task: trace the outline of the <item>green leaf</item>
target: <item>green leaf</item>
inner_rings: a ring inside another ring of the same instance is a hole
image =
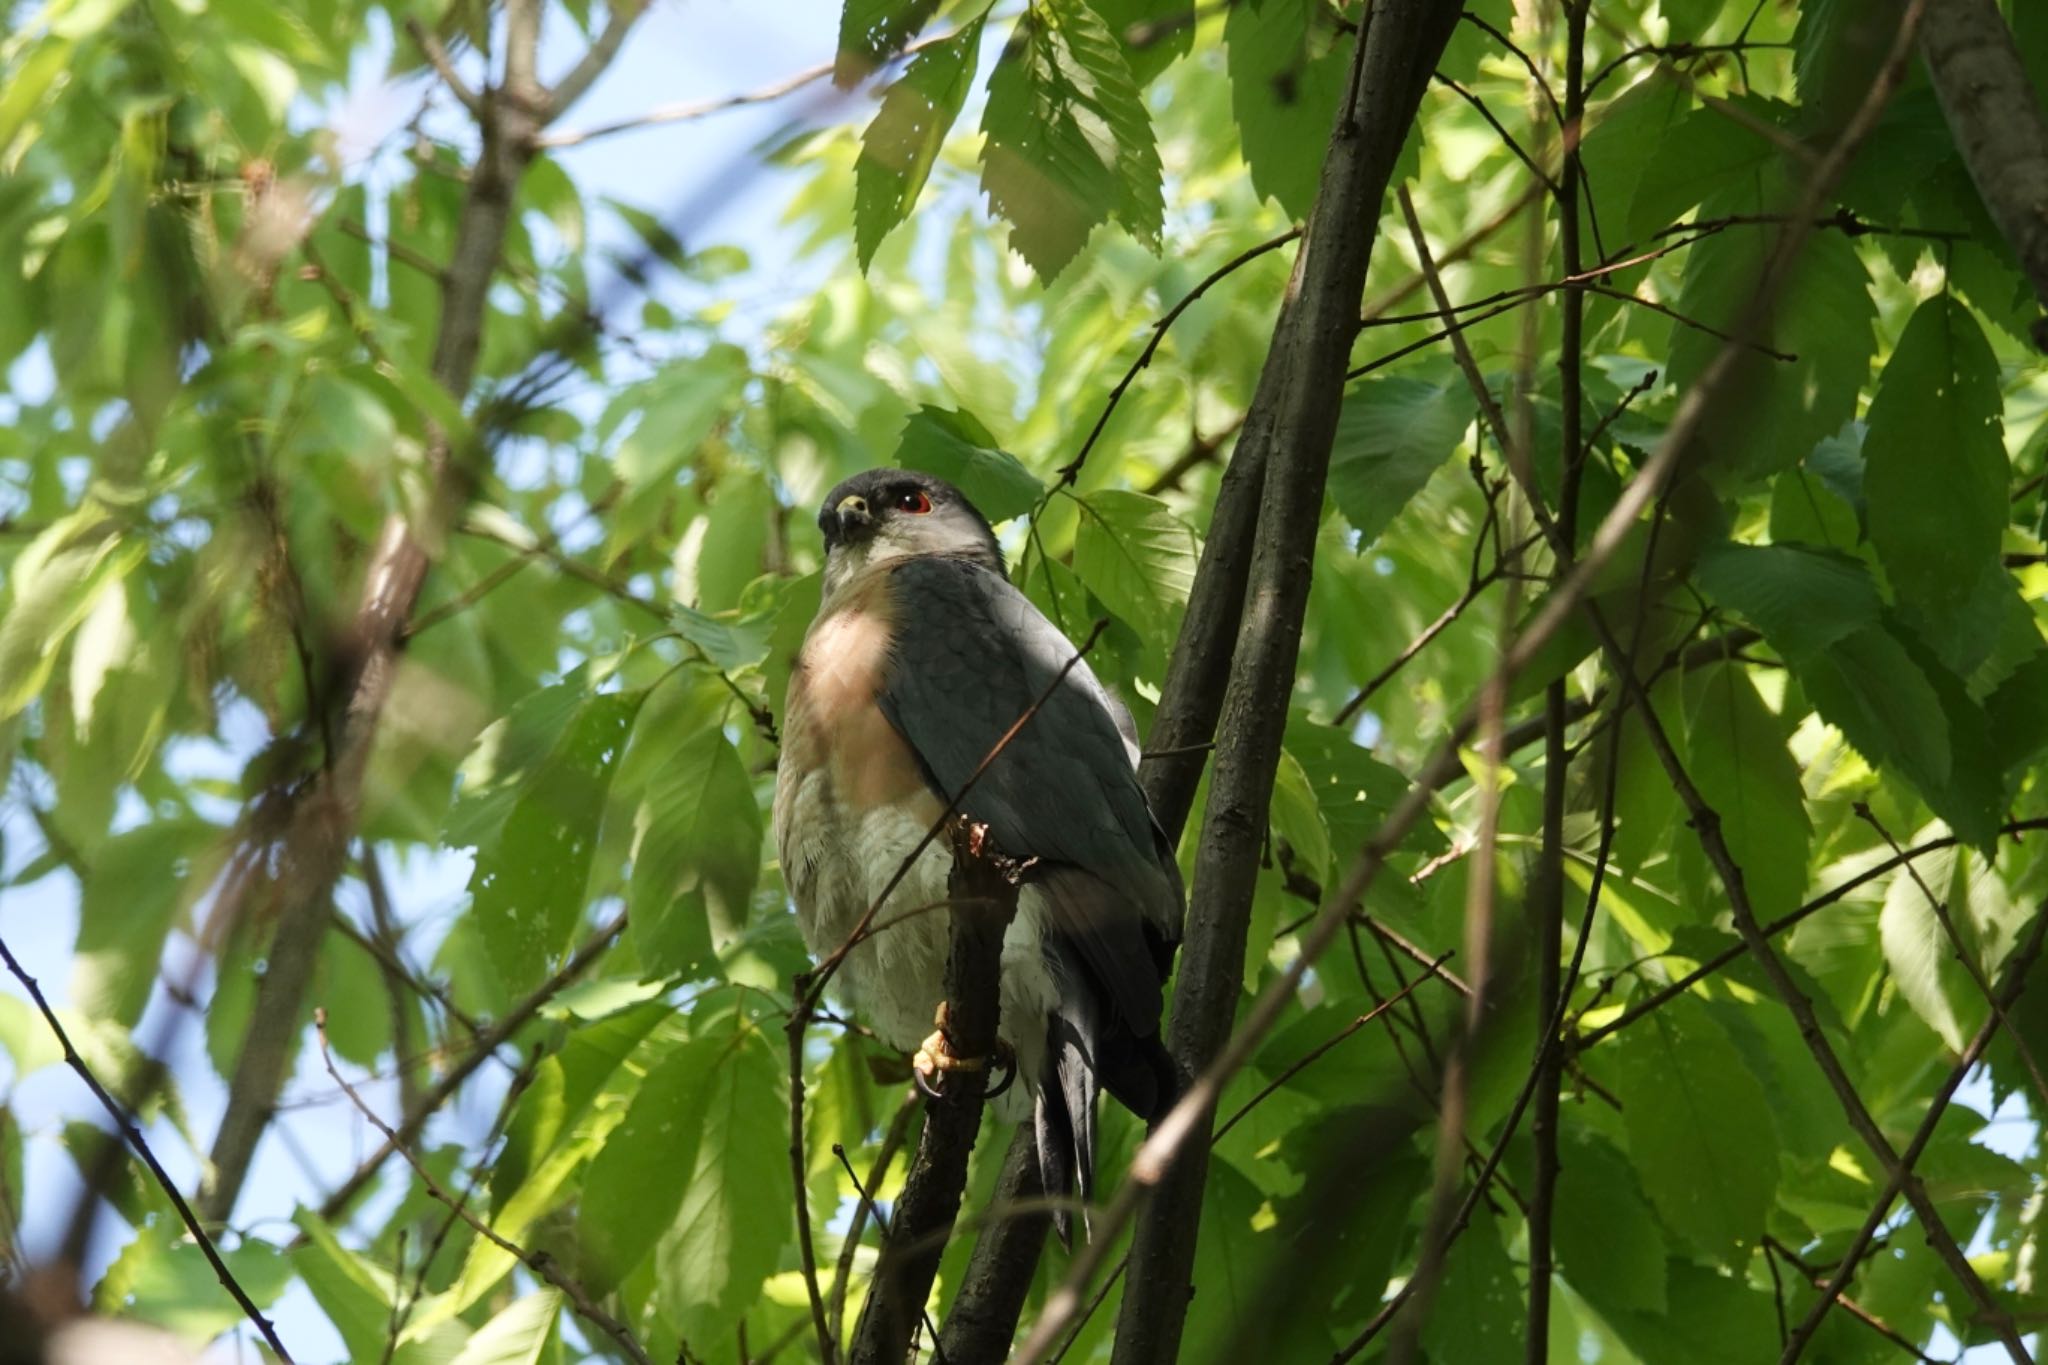
[[[1884,625],[1868,625],[1848,634],[1794,669],[1814,706],[1872,765],[1897,770],[1931,802],[1939,803],[1951,775],[1950,721],[1932,684],[1906,648]]]
[[[132,1026],[139,1018],[155,984],[162,950],[189,883],[210,881],[210,875],[193,878],[194,863],[221,832],[214,826],[197,820],[171,820],[135,827],[104,842],[82,882],[79,931],[73,961],[72,996],[78,1009]]]
[[[956,485],[992,524],[1029,512],[1044,494],[1044,486],[1015,456],[999,448],[993,435],[971,413],[924,405],[907,419],[895,458],[901,467],[936,475]]]
[[[1082,248],[1093,228],[1114,216],[1140,241],[1157,244],[1163,219],[1162,173],[1148,111],[1115,38],[1083,0],[1047,0],[1025,12],[991,79],[983,122],[982,183],[995,212],[1012,224],[1010,242],[1043,281],[1052,281]]]
[[[1991,729],[1998,737],[2007,769],[2027,763],[2048,746],[2048,649],[2025,661],[2003,680],[1985,701]]]
[[[1199,15],[1193,0],[1090,0],[1090,5],[1118,39],[1135,80],[1143,87],[1179,58],[1192,50]]]
[[[1237,1333],[1261,1324],[1259,1296],[1282,1234],[1273,1221],[1259,1189],[1227,1159],[1212,1158],[1202,1192],[1202,1234],[1196,1241],[1195,1279],[1203,1288],[1189,1304],[1185,1338],[1198,1342],[1220,1342],[1234,1339]]]
[[[703,1040],[717,1045],[721,1054],[678,1121],[677,1132],[694,1134],[695,1142],[686,1154],[671,1148],[651,1178],[673,1181],[677,1172],[684,1173],[681,1209],[656,1251],[658,1300],[689,1338],[722,1338],[759,1292],[794,1232],[788,1217],[762,1217],[763,1210],[788,1210],[794,1197],[789,1188],[787,1078],[777,1049],[758,1028],[734,1015],[732,1027]]]
[[[473,1335],[449,1365],[538,1365],[551,1338],[562,1303],[561,1291],[550,1288],[533,1292],[511,1303]]]
[[[669,607],[670,619],[678,634],[701,650],[712,664],[729,672],[758,665],[767,657],[774,621],[773,617],[761,615],[737,617],[714,616],[677,602]]]
[[[737,751],[716,724],[705,724],[679,744],[653,778],[635,816],[634,864],[628,888],[629,924],[640,963],[648,973],[700,977],[715,969],[714,949],[736,936],[746,923],[748,905],[760,871],[762,824],[752,784]]]
[[[1120,490],[1102,490],[1076,499],[1082,511],[1073,552],[1073,571],[1104,605],[1149,641],[1162,648],[1170,642],[1174,613],[1186,602],[1200,551],[1194,531],[1162,501],[1144,494]],[[1069,622],[1069,629],[1080,630],[1088,623]]]
[[[1727,1365],[1727,1361],[1768,1361],[1780,1352],[1780,1338],[1771,1295],[1753,1288],[1741,1274],[1731,1275],[1688,1259],[1674,1258],[1668,1265],[1670,1311],[1662,1316],[1633,1312],[1610,1319],[1637,1360],[1662,1365]]]
[[[1233,111],[1254,190],[1277,201],[1290,219],[1306,220],[1313,205],[1351,61],[1351,40],[1337,26],[1332,9],[1320,0],[1266,0],[1261,4],[1232,4],[1224,24]]]
[[[1319,880],[1327,876],[1332,852],[1329,830],[1324,822],[1316,790],[1302,764],[1293,754],[1283,749],[1272,792],[1270,826],[1273,836],[1286,842],[1301,868]]]
[[[598,1019],[578,1023],[563,1040],[560,1052],[541,1062],[509,1125],[504,1146],[490,1168],[491,1212],[496,1217],[561,1140],[577,1131],[578,1123],[629,1056],[651,1032],[674,1016],[670,1007],[653,1002],[635,1005]]]
[[[1817,233],[1809,240],[1786,279],[1762,343],[1793,359],[1783,360],[1748,349],[1740,350],[1701,427],[1699,451],[1734,483],[1760,480],[1793,466],[1853,416],[1874,348],[1874,307],[1864,266],[1854,247],[1839,234]],[[1774,247],[1775,235],[1750,226],[1717,233],[1689,248],[1676,311],[1724,334],[1738,325]],[[1721,337],[1680,324],[1672,325],[1667,375],[1682,393],[1693,386],[1725,345]],[[1772,211],[1759,191],[1747,188],[1716,198],[1700,210],[1702,218]]]
[[[1688,719],[1690,774],[1704,799],[1719,816],[1721,833],[1739,869],[1756,917],[1765,923],[1799,906],[1804,893],[1810,829],[1798,765],[1788,751],[1781,721],[1771,714],[1741,666],[1719,664],[1706,672],[1692,699]]]
[[[959,113],[972,80],[983,24],[978,18],[950,38],[922,50],[888,91],[864,134],[855,169],[855,232],[857,256],[862,271],[867,270],[882,239],[897,225],[910,216],[946,136]]]
[[[497,836],[518,798],[531,785],[578,710],[591,696],[587,669],[579,668],[559,683],[535,691],[520,699],[506,716],[482,730],[459,769],[459,789],[444,825],[441,840],[450,847],[475,847]]]
[[[1737,1049],[1696,998],[1681,995],[1619,1034],[1613,1045],[1615,1080],[1636,1173],[1664,1223],[1725,1265],[1740,1268],[1761,1237],[1778,1182],[1778,1155],[1773,1116],[1761,1085],[1745,1066]]]
[[[16,556],[8,570],[4,606],[0,613],[0,721],[21,711],[42,690],[62,653],[65,638],[84,620],[101,592],[117,584],[144,559],[146,545],[122,536],[103,512],[89,505],[49,526]]]
[[[1719,110],[1702,107],[1687,109],[1658,132],[1632,188],[1625,220],[1618,226],[1607,225],[1609,251],[1624,242],[1643,241],[1720,191],[1749,177],[1772,158],[1776,149],[1763,135]],[[1682,107],[1691,97],[1675,81],[1660,77],[1657,83]],[[1771,109],[1760,100],[1745,106],[1768,121]]]
[[[1438,1293],[1421,1333],[1432,1360],[1467,1362],[1510,1362],[1520,1356],[1524,1329],[1522,1289],[1491,1216],[1481,1208],[1447,1254]]]
[[[1369,377],[1351,386],[1341,408],[1331,455],[1328,481],[1331,499],[1358,533],[1360,549],[1369,547],[1457,449],[1472,421],[1472,401],[1464,385],[1441,385],[1400,377]]]
[[[2008,463],[2001,436],[1999,366],[1975,319],[1955,300],[1938,295],[1916,309],[1883,373],[1869,411],[1864,448],[1870,536],[1907,620],[1951,668],[1965,675],[1990,651],[1999,623],[1996,611],[2006,579],[2000,557],[2002,532],[2009,518]]]
[[[723,343],[711,346],[703,355],[676,362],[635,389],[639,423],[619,447],[613,464],[619,478],[635,490],[671,480],[693,456],[729,408],[736,403],[752,372],[745,352]]]
[[[310,1210],[301,1209],[292,1217],[304,1238],[289,1255],[290,1261],[343,1340],[353,1361],[381,1359],[389,1336],[392,1311],[390,1276],[340,1244],[326,1221]]]
[[[0,995],[0,1046],[4,1046],[11,1063],[13,1076],[21,1078],[43,1067],[63,1060],[62,1047],[39,1012],[27,1001],[15,995]]]
[[[1919,880],[1903,871],[1892,877],[1879,921],[1885,960],[1902,997],[1953,1053],[1962,1051],[1987,1014],[1984,993],[1975,984],[1928,893],[1940,898],[1965,952],[1989,980],[2030,913],[2027,903],[2014,898],[1987,860],[1969,850],[1951,847],[1934,852],[1914,861]],[[1944,832],[1938,825],[1919,832],[1916,842]]]
[[[940,8],[940,0],[846,0],[842,14],[833,77],[834,83],[843,89],[857,85],[904,48]]]
[[[1555,1198],[1555,1249],[1562,1271],[1572,1287],[1606,1315],[1630,1308],[1662,1314],[1667,1302],[1666,1241],[1639,1188],[1635,1173],[1624,1156],[1604,1139],[1585,1129],[1569,1128],[1565,1131]]]
[[[644,694],[635,692],[592,696],[579,707],[566,732],[517,797],[498,832],[479,846],[470,882],[471,912],[504,988],[516,994],[533,988],[567,948],[582,912],[606,796],[614,768]]]
[[[1877,621],[1883,604],[1864,564],[1848,556],[1793,544],[1758,546],[1724,542],[1702,551],[1697,570],[1698,585],[1716,602],[1740,613],[1759,629],[1787,663],[1796,666],[1831,648],[1840,639]]]
[[[207,1341],[246,1321],[242,1307],[230,1296],[203,1252],[173,1219],[153,1214],[108,1270],[94,1292],[95,1304],[101,1311],[152,1323],[189,1340]],[[284,1291],[291,1278],[291,1267],[275,1246],[252,1238],[219,1252],[238,1285],[260,1309],[269,1307]]]

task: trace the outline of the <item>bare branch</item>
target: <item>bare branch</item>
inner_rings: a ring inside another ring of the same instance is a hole
[[[455,69],[451,56],[437,35],[416,17],[407,16],[406,30],[445,85],[471,115],[480,120],[486,116],[482,100]]]
[[[627,33],[646,8],[643,0],[618,0],[611,5],[606,25],[576,64],[546,95],[547,116],[551,119],[574,105],[609,65],[622,45]]]

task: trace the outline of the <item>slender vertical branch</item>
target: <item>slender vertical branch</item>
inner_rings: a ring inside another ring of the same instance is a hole
[[[1333,438],[1376,222],[1395,160],[1431,70],[1458,20],[1458,9],[1428,0],[1381,0],[1358,37],[1350,84],[1333,130],[1320,187],[1232,468],[1250,458],[1264,466],[1262,500],[1252,544],[1246,604],[1216,732],[1220,734],[1168,1034],[1169,1052],[1185,1075],[1204,1070],[1229,1038],[1238,999],[1248,918],[1299,644]],[[1116,1365],[1163,1365],[1178,1356],[1207,1169],[1207,1143],[1182,1143],[1135,1235],[1115,1346]],[[1022,1353],[1027,1359],[1051,1346],[1042,1324]],[[1162,736],[1154,732],[1154,744],[1198,742],[1206,736]],[[1213,1120],[1213,1096],[1195,1121],[1205,1131]]]
[[[963,1196],[969,1158],[976,1139],[998,1038],[1002,944],[1018,903],[1018,871],[984,844],[988,829],[962,817],[951,830],[953,864],[948,885],[952,921],[945,984],[948,1015],[942,1026],[958,1056],[982,1060],[980,1067],[943,1072],[943,1090],[928,1102],[917,1152],[873,1277],[850,1355],[852,1365],[896,1365],[907,1356]]]
[[[1531,902],[1537,942],[1536,1018],[1542,1030],[1537,1059],[1538,1077],[1530,1126],[1536,1161],[1528,1224],[1530,1278],[1525,1342],[1528,1362],[1539,1365],[1548,1354],[1552,1271],[1552,1224],[1559,1167],[1559,1110],[1563,1056],[1555,1035],[1562,1014],[1563,894],[1563,831],[1567,770],[1567,683],[1561,677],[1545,688],[1545,766],[1541,845]],[[1580,486],[1587,452],[1582,438],[1583,390],[1582,362],[1584,294],[1568,287],[1560,297],[1561,485],[1557,551],[1568,566],[1576,538]],[[1566,75],[1562,135],[1564,153],[1557,196],[1562,273],[1569,279],[1581,271],[1580,220],[1583,177],[1579,132],[1584,115],[1584,53],[1589,0],[1564,0],[1566,23]]]

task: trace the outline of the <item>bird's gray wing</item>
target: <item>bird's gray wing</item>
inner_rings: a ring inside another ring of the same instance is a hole
[[[887,718],[912,747],[935,790],[946,800],[959,793],[1003,736],[1043,696],[1039,709],[997,756],[961,804],[1008,854],[1041,858],[1056,881],[1062,867],[1074,870],[1050,897],[1054,921],[1101,987],[1116,1019],[1143,1037],[1156,1033],[1161,1010],[1161,983],[1182,923],[1183,891],[1177,867],[1137,782],[1113,701],[1071,642],[1000,574],[965,560],[919,556],[892,568],[893,646],[878,701]]]

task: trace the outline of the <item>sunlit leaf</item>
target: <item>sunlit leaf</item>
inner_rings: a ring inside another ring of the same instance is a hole
[[[1161,168],[1149,114],[1116,39],[1084,0],[1050,0],[1025,12],[992,77],[982,127],[987,139],[982,150],[983,184],[994,210],[1012,225],[1011,244],[1046,282],[1058,275],[1085,244],[1092,229],[1113,216],[1141,241],[1156,243],[1162,226]]]

